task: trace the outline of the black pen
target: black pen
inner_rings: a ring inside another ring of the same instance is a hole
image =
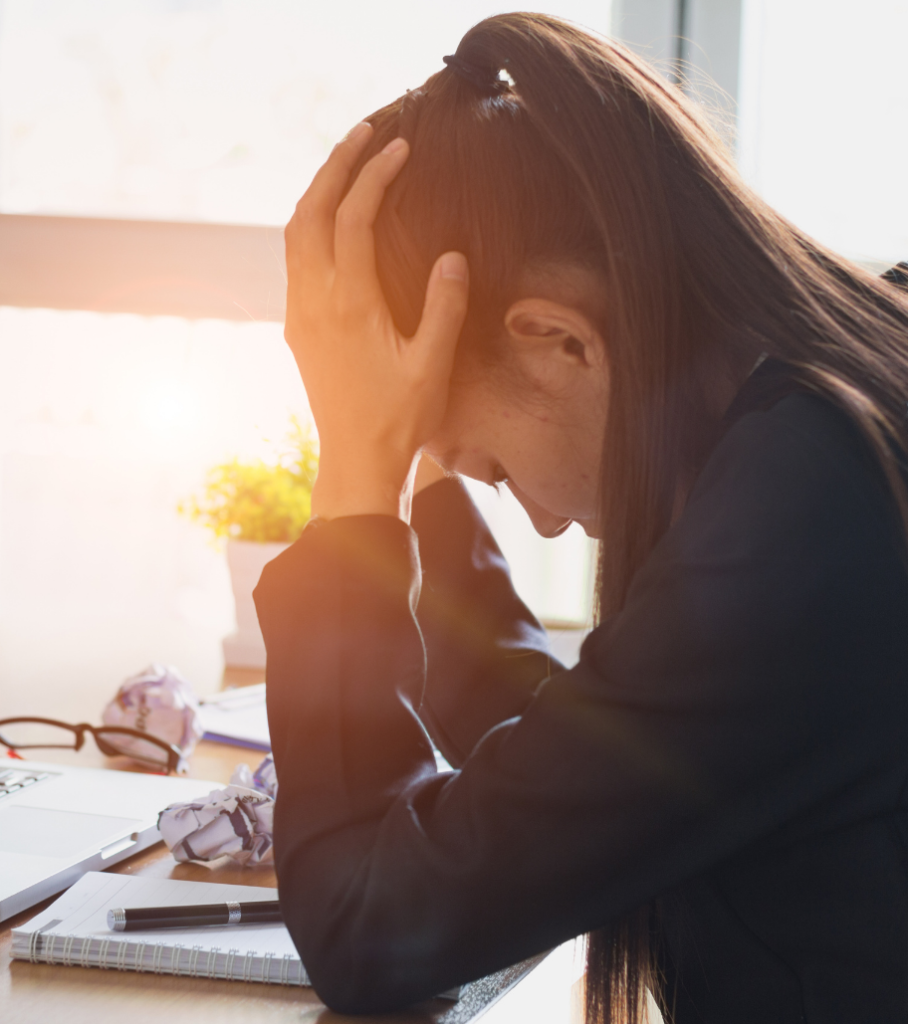
[[[227,901],[222,903],[204,905],[132,908],[118,908],[109,910],[107,916],[108,929],[118,932],[136,930],[246,924],[281,923],[282,918],[278,901],[262,901],[244,902]]]

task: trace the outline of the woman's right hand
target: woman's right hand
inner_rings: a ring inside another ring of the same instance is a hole
[[[366,163],[347,195],[343,194],[353,168],[372,135],[371,125],[359,125],[334,150],[305,193],[285,231],[288,277],[286,336],[302,375],[320,438],[320,466],[312,501],[313,513],[323,518],[378,513],[408,518],[416,455],[439,428],[445,411],[455,348],[467,309],[468,274],[465,256],[454,252],[441,255],[431,271],[421,323],[412,338],[405,338],[396,328],[384,298],[376,271],[372,228],[386,190],[407,161],[408,144],[399,138]]]

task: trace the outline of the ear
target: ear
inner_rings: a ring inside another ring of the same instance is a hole
[[[602,337],[592,321],[581,310],[544,298],[524,298],[509,306],[503,322],[516,352],[530,358],[560,361],[565,369],[594,369],[602,371],[605,361],[605,350]]]

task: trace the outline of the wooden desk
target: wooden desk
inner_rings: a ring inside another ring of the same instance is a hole
[[[9,960],[10,932],[46,906],[50,900],[0,925],[0,1020],[5,1024],[215,1024],[333,1024],[364,1020],[334,1014],[322,1004],[311,990],[260,984],[152,975],[142,973],[42,965]],[[571,946],[567,945],[554,953],[480,1018],[485,1024],[577,1024],[577,989]],[[162,843],[109,869],[115,872],[181,879],[268,886],[277,885],[272,867],[240,868],[222,863],[215,866],[177,863]],[[225,784],[236,764],[245,760],[253,768],[262,756],[256,752],[214,743],[201,743],[192,757],[191,776]],[[387,1024],[435,1024],[449,1004],[438,1001],[420,1009],[378,1018]],[[79,754],[47,751],[60,755],[41,759],[86,766],[121,765],[100,756],[89,744]]]

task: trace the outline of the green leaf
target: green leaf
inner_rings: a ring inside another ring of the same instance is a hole
[[[318,445],[310,430],[293,415],[284,448],[273,465],[259,459],[252,462],[242,462],[236,458],[213,467],[207,474],[201,495],[192,497],[176,506],[178,513],[204,525],[217,537],[229,537],[246,541],[291,543],[297,539],[311,516],[311,495],[318,469]]]

